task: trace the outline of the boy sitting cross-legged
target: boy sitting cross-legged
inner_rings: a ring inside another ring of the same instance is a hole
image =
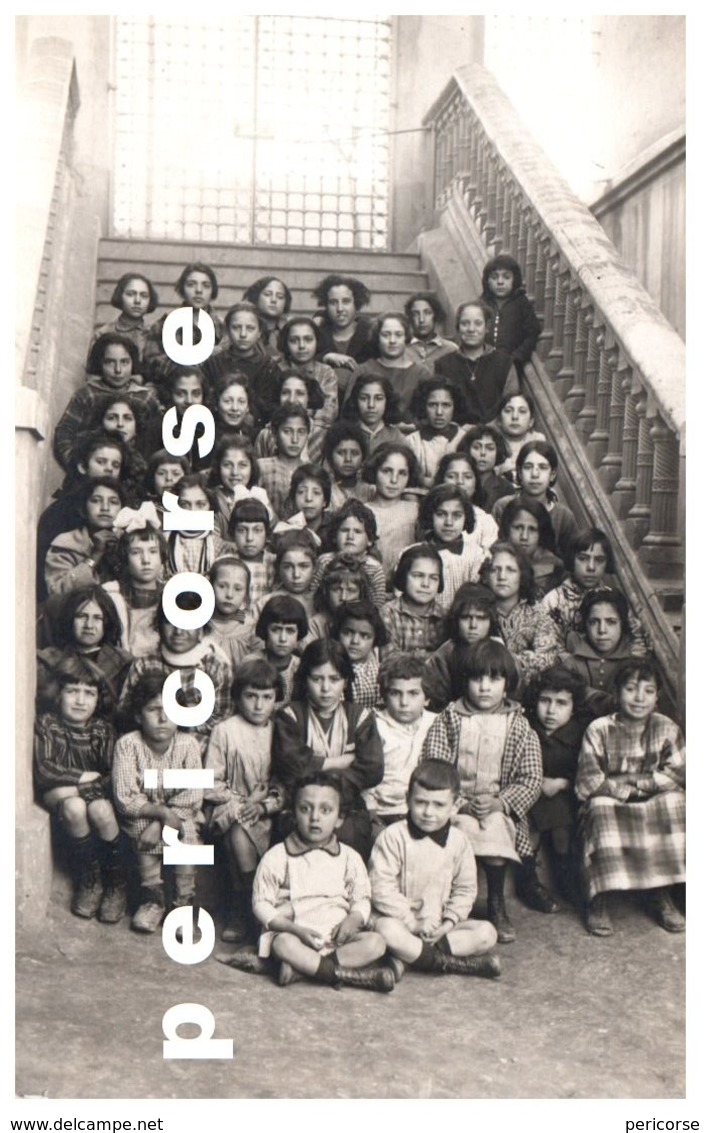
[[[372,926],[385,939],[396,975],[401,976],[404,962],[416,970],[437,973],[453,973],[493,978],[501,976],[498,957],[488,954],[498,938],[491,922],[469,919],[476,893],[476,863],[469,840],[449,822],[457,810],[460,784],[457,768],[445,761],[433,759],[419,764],[411,775],[408,792],[408,816],[403,820],[385,828],[374,843],[369,868],[372,891]]]

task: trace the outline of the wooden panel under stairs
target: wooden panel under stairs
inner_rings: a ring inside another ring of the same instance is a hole
[[[244,290],[259,277],[269,273],[283,279],[293,293],[292,313],[312,313],[317,305],[311,294],[318,281],[326,275],[335,272],[360,278],[369,288],[373,296],[368,311],[401,310],[409,294],[428,287],[428,278],[417,255],[378,253],[354,250],[304,249],[288,247],[250,247],[220,244],[199,244],[176,241],[157,241],[126,239],[104,239],[99,242],[97,280],[96,323],[104,323],[113,320],[118,312],[110,306],[110,298],[116,282],[124,272],[134,269],[151,279],[158,291],[161,301],[157,316],[177,305],[174,285],[183,267],[190,262],[204,261],[216,271],[220,289],[214,309],[220,314],[242,298]]]

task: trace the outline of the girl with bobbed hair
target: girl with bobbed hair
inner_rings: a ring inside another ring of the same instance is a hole
[[[455,342],[442,336],[440,332],[446,321],[446,311],[436,294],[428,292],[416,292],[407,299],[404,310],[412,330],[412,338],[407,348],[407,353],[410,358],[423,364],[432,374],[437,360],[458,349]]]
[[[119,333],[132,341],[137,348],[141,361],[150,328],[145,324],[145,315],[155,311],[159,302],[159,296],[151,281],[144,275],[138,272],[132,271],[123,274],[116,284],[109,304],[120,312],[118,318],[97,327],[94,336],[94,340],[104,333]]]
[[[317,360],[329,365],[338,371],[338,382],[346,382],[350,371],[370,356],[369,321],[360,315],[360,311],[369,303],[371,296],[368,288],[357,278],[334,273],[327,276],[320,281],[312,293],[320,307],[315,319],[319,326],[317,353]]]
[[[401,424],[406,426],[408,431],[413,431],[414,426],[410,408],[411,401],[419,385],[430,376],[430,372],[421,363],[411,359],[405,351],[411,339],[411,329],[405,314],[397,311],[388,311],[377,316],[371,324],[370,339],[370,359],[358,365],[350,377],[344,395],[346,402],[358,376],[363,375],[388,378],[401,404]]]
[[[201,342],[201,332],[198,325],[200,310],[209,315],[214,325],[215,345],[224,337],[224,324],[213,308],[212,301],[217,297],[219,290],[216,274],[210,266],[201,262],[193,262],[186,265],[182,270],[175,284],[174,288],[181,301],[181,307],[191,307],[193,314],[192,338],[195,343]],[[164,323],[171,311],[160,318],[151,326],[143,353],[144,373],[159,386],[173,362],[164,351],[162,341]],[[180,329],[176,335],[177,341],[181,343],[182,333]]]
[[[265,352],[277,357],[280,352],[279,341],[280,334],[292,304],[292,292],[280,278],[266,275],[254,281],[243,293],[243,301],[253,304],[257,309],[266,326],[265,333],[262,340],[262,346]]]

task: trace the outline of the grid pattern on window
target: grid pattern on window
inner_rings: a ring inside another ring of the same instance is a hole
[[[218,20],[184,20],[156,17],[129,17],[116,19],[115,159],[113,225],[115,235],[263,244],[380,249],[387,247],[389,85],[391,33],[389,18],[356,19],[285,16],[247,16]]]

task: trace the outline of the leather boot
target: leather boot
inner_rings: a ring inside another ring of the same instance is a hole
[[[501,975],[501,968],[499,960],[496,956],[489,954],[473,955],[466,957],[440,954],[442,965],[433,969],[445,974],[456,974],[476,976],[489,979],[498,979]]]
[[[613,935],[613,929],[608,911],[605,893],[600,893],[593,897],[587,906],[586,915],[586,928],[590,934],[602,937]]]
[[[75,887],[70,909],[74,915],[88,919],[93,918],[99,910],[103,895],[103,886],[96,844],[93,834],[89,833],[86,837],[71,840],[74,865]]]
[[[394,990],[396,981],[393,971],[388,967],[343,968],[336,964],[335,972],[336,986],[346,986],[387,993]]]
[[[661,887],[650,892],[650,903],[659,924],[666,931],[672,933],[681,933],[685,931],[685,919],[673,903],[669,887]]]
[[[140,895],[140,904],[131,921],[131,928],[135,931],[143,933],[154,933],[161,924],[165,914],[164,888],[162,882],[154,885],[146,886],[141,886]]]
[[[505,866],[493,866],[485,864],[484,868],[486,873],[488,893],[487,906],[488,919],[494,926],[497,932],[498,943],[502,944],[516,941],[516,933],[508,917],[504,897],[504,888]]]
[[[103,859],[102,867],[103,885],[103,895],[98,913],[98,920],[104,923],[112,924],[120,921],[125,914],[127,899],[127,881],[120,835],[112,841],[102,843]]]
[[[533,855],[521,859],[521,866],[517,878],[516,891],[521,900],[531,909],[547,914],[551,914],[559,911],[559,906],[553,896],[542,884],[537,874],[536,867],[536,859]]]

